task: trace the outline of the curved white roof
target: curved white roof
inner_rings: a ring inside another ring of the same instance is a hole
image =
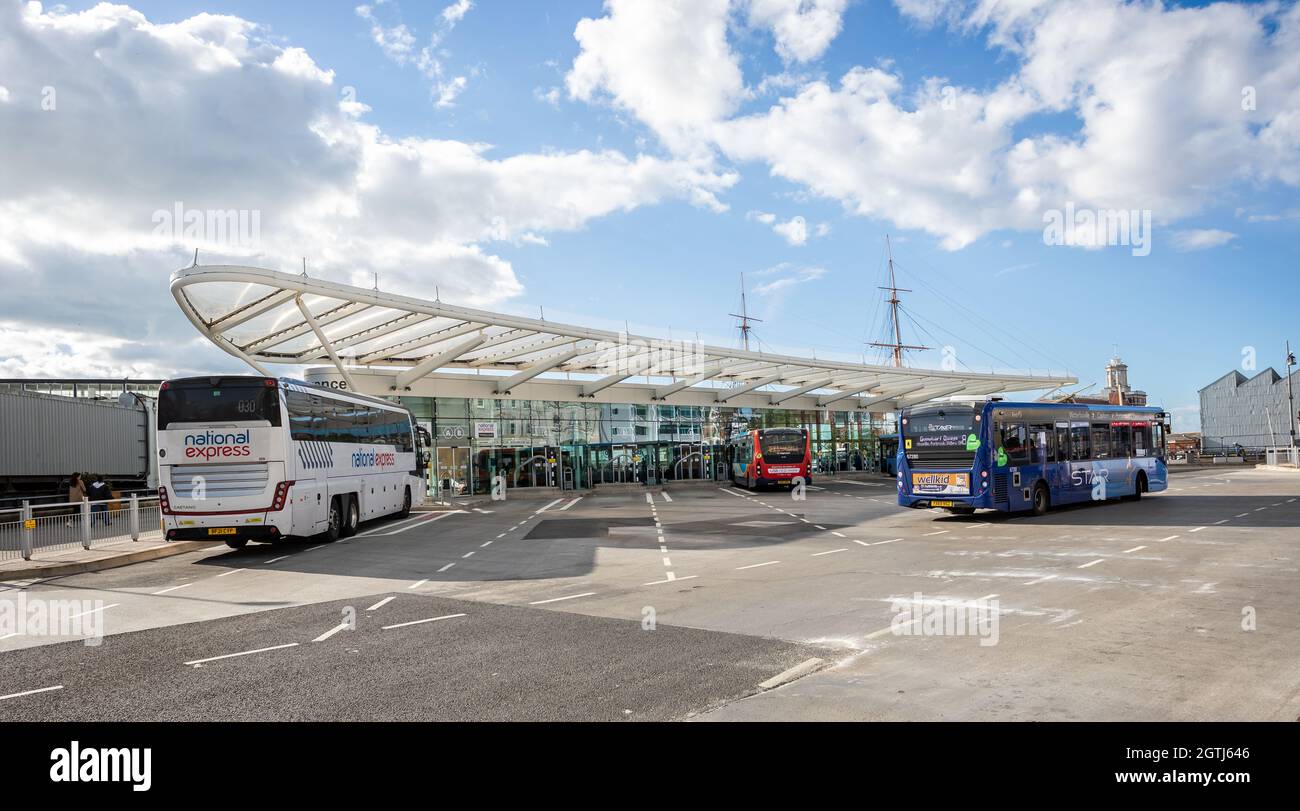
[[[198,330],[220,348],[268,375],[265,364],[331,364],[330,374],[351,389],[371,394],[406,392],[459,396],[641,403],[660,401],[757,407],[867,409],[880,412],[936,398],[1056,388],[1077,383],[1075,377],[980,373],[880,366],[767,353],[661,339],[468,308],[251,266],[196,266],[173,273],[170,288],[181,309]]]

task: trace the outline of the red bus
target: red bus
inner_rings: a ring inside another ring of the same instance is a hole
[[[809,431],[798,428],[771,428],[753,430],[734,435],[727,446],[730,477],[733,484],[752,489],[768,486],[794,487],[794,479],[801,477],[805,484],[811,484],[811,459]]]

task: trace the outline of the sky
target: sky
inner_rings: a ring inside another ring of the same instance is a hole
[[[734,345],[742,278],[762,349],[880,363],[887,237],[902,289],[904,342],[932,348],[908,354],[908,365],[939,368],[947,353],[961,369],[1067,373],[1095,385],[1114,352],[1129,364],[1131,383],[1174,414],[1176,430],[1198,429],[1198,390],[1235,368],[1248,376],[1282,364],[1288,337],[1297,343],[1297,238],[1300,234],[1300,8],[1293,2],[1184,4],[1111,0],[372,0],[367,3],[136,1],[130,4],[0,2],[0,286],[0,377],[150,377],[245,370],[196,334],[167,291],[168,274],[192,261],[241,263],[309,274],[448,302],[648,334]],[[171,213],[244,211],[258,223],[254,234],[185,233]],[[1105,217],[1123,211],[1129,228],[1107,229]]]

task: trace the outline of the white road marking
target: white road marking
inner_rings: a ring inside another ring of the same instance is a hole
[[[1198,532],[1206,528],[1205,526],[1199,526],[1188,531],[1192,533]]]
[[[503,538],[506,534],[504,532],[497,535],[497,539]]]
[[[564,498],[559,498],[549,503],[538,510],[533,514],[535,515],[546,511],[565,500]]]
[[[568,502],[565,506],[561,507],[559,511],[567,511],[577,503],[583,499],[582,495]]]
[[[1250,514],[1248,512],[1246,513],[1242,513],[1235,516],[1237,518],[1241,518],[1246,517]]]
[[[428,579],[423,579],[408,586],[408,590],[415,589],[429,582]]]
[[[183,664],[189,666],[196,666],[203,663],[225,659],[250,655],[298,646],[300,643],[295,642],[281,645],[268,647],[228,654],[184,662]]]
[[[458,613],[456,614],[447,615],[436,617],[423,619],[395,624],[386,626],[382,626],[382,630],[386,630],[410,626],[420,624],[468,616],[464,613]]]
[[[588,593],[583,593],[531,602],[530,605],[539,605],[580,598],[595,595],[595,592],[586,592]]]
[[[449,563],[441,567],[438,571],[438,573],[442,573],[455,566],[455,562]]]
[[[653,501],[652,494],[648,492],[645,495],[645,496],[647,503],[648,503],[653,505]]]
[[[1267,507],[1259,507],[1261,508],[1257,508],[1253,511],[1263,511],[1267,509]]]
[[[862,546],[870,546],[870,544],[866,542],[859,540],[854,539],[853,542]]]
[[[849,550],[846,548],[840,548],[811,554],[811,556],[822,556],[836,553],[845,551]]]
[[[814,525],[816,529],[825,531],[823,530],[827,529],[824,526],[820,525]]]
[[[678,582],[697,578],[697,575],[692,575],[678,578],[669,573],[670,576],[665,579],[642,584],[644,586],[657,585],[672,582]]]
[[[273,564],[292,556],[291,554],[286,554],[267,561],[265,561],[265,565]]]
[[[480,548],[485,548],[493,543],[493,541],[489,540],[480,545]]]
[[[1180,537],[1179,535],[1175,534],[1159,540],[1159,542],[1166,542]]]
[[[1078,568],[1081,569],[1088,568],[1097,564],[1104,562],[1104,559],[1097,559],[1087,563],[1079,566]]]
[[[665,556],[662,558],[664,567],[671,567],[671,561],[669,557]]]
[[[349,623],[343,622],[322,634],[313,640],[313,642],[320,642],[328,639],[340,631],[346,629]]]
[[[107,609],[119,606],[121,604],[115,603],[74,614],[69,616],[69,619],[73,619],[107,610]]]
[[[1123,554],[1126,554],[1138,551],[1147,548],[1145,545],[1141,545],[1127,550],[1124,550]]]
[[[215,576],[219,578],[223,577],[240,572],[247,571],[243,568],[239,568],[237,569],[231,570]]]
[[[740,567],[736,567],[736,570],[743,570],[756,568],[779,564],[781,562],[776,560],[762,563],[748,565]]]
[[[904,540],[903,538],[898,538],[890,540],[875,542],[869,545],[881,545],[893,543],[898,542]]]
[[[810,658],[757,685],[760,690],[769,690],[802,677],[815,671],[823,664],[823,660],[819,658]]]
[[[1059,576],[1055,574],[1051,574],[1034,580],[1026,583],[1026,586],[1034,585],[1055,579]]]
[[[463,560],[471,557],[474,555],[476,550],[472,550],[462,555]]]
[[[386,526],[398,526],[408,524],[402,528],[380,533],[378,530],[386,527],[379,528],[359,534],[355,537],[380,536],[389,536],[403,533],[411,529],[457,514],[464,514],[463,510],[438,512],[429,517],[421,517],[404,521],[399,524]]]
[[[847,537],[843,534],[837,531],[832,531],[831,534],[840,538],[844,538]]]
[[[665,500],[666,501],[670,503],[674,500],[671,497],[668,493],[665,492],[661,494]]]
[[[190,582],[175,586],[164,589],[153,593],[155,595],[159,595],[164,594],[187,587],[194,584]]]
[[[368,611],[375,611],[394,599],[396,595],[391,595],[376,603],[366,609]]]
[[[1232,519],[1225,519],[1218,521],[1214,522],[1215,525],[1221,525],[1227,523],[1227,522]]]
[[[321,544],[309,547],[301,551],[306,552],[313,551],[317,549],[323,548],[327,544]]]
[[[932,536],[949,533],[949,530],[934,531],[936,532],[925,533],[925,536]]]
[[[10,699],[36,694],[60,690],[64,689],[63,685],[58,685],[54,686],[41,688],[5,695],[0,696],[0,701]]]

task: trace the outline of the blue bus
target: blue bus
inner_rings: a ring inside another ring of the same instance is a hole
[[[913,508],[940,508],[964,514],[980,508],[1009,512],[1030,511],[1041,516],[1055,505],[1116,499],[1140,499],[1144,492],[1161,492],[1169,486],[1164,446],[1169,432],[1168,413],[1153,407],[989,401],[984,402],[927,404],[905,410],[900,417],[901,445],[897,459],[898,504]]]

